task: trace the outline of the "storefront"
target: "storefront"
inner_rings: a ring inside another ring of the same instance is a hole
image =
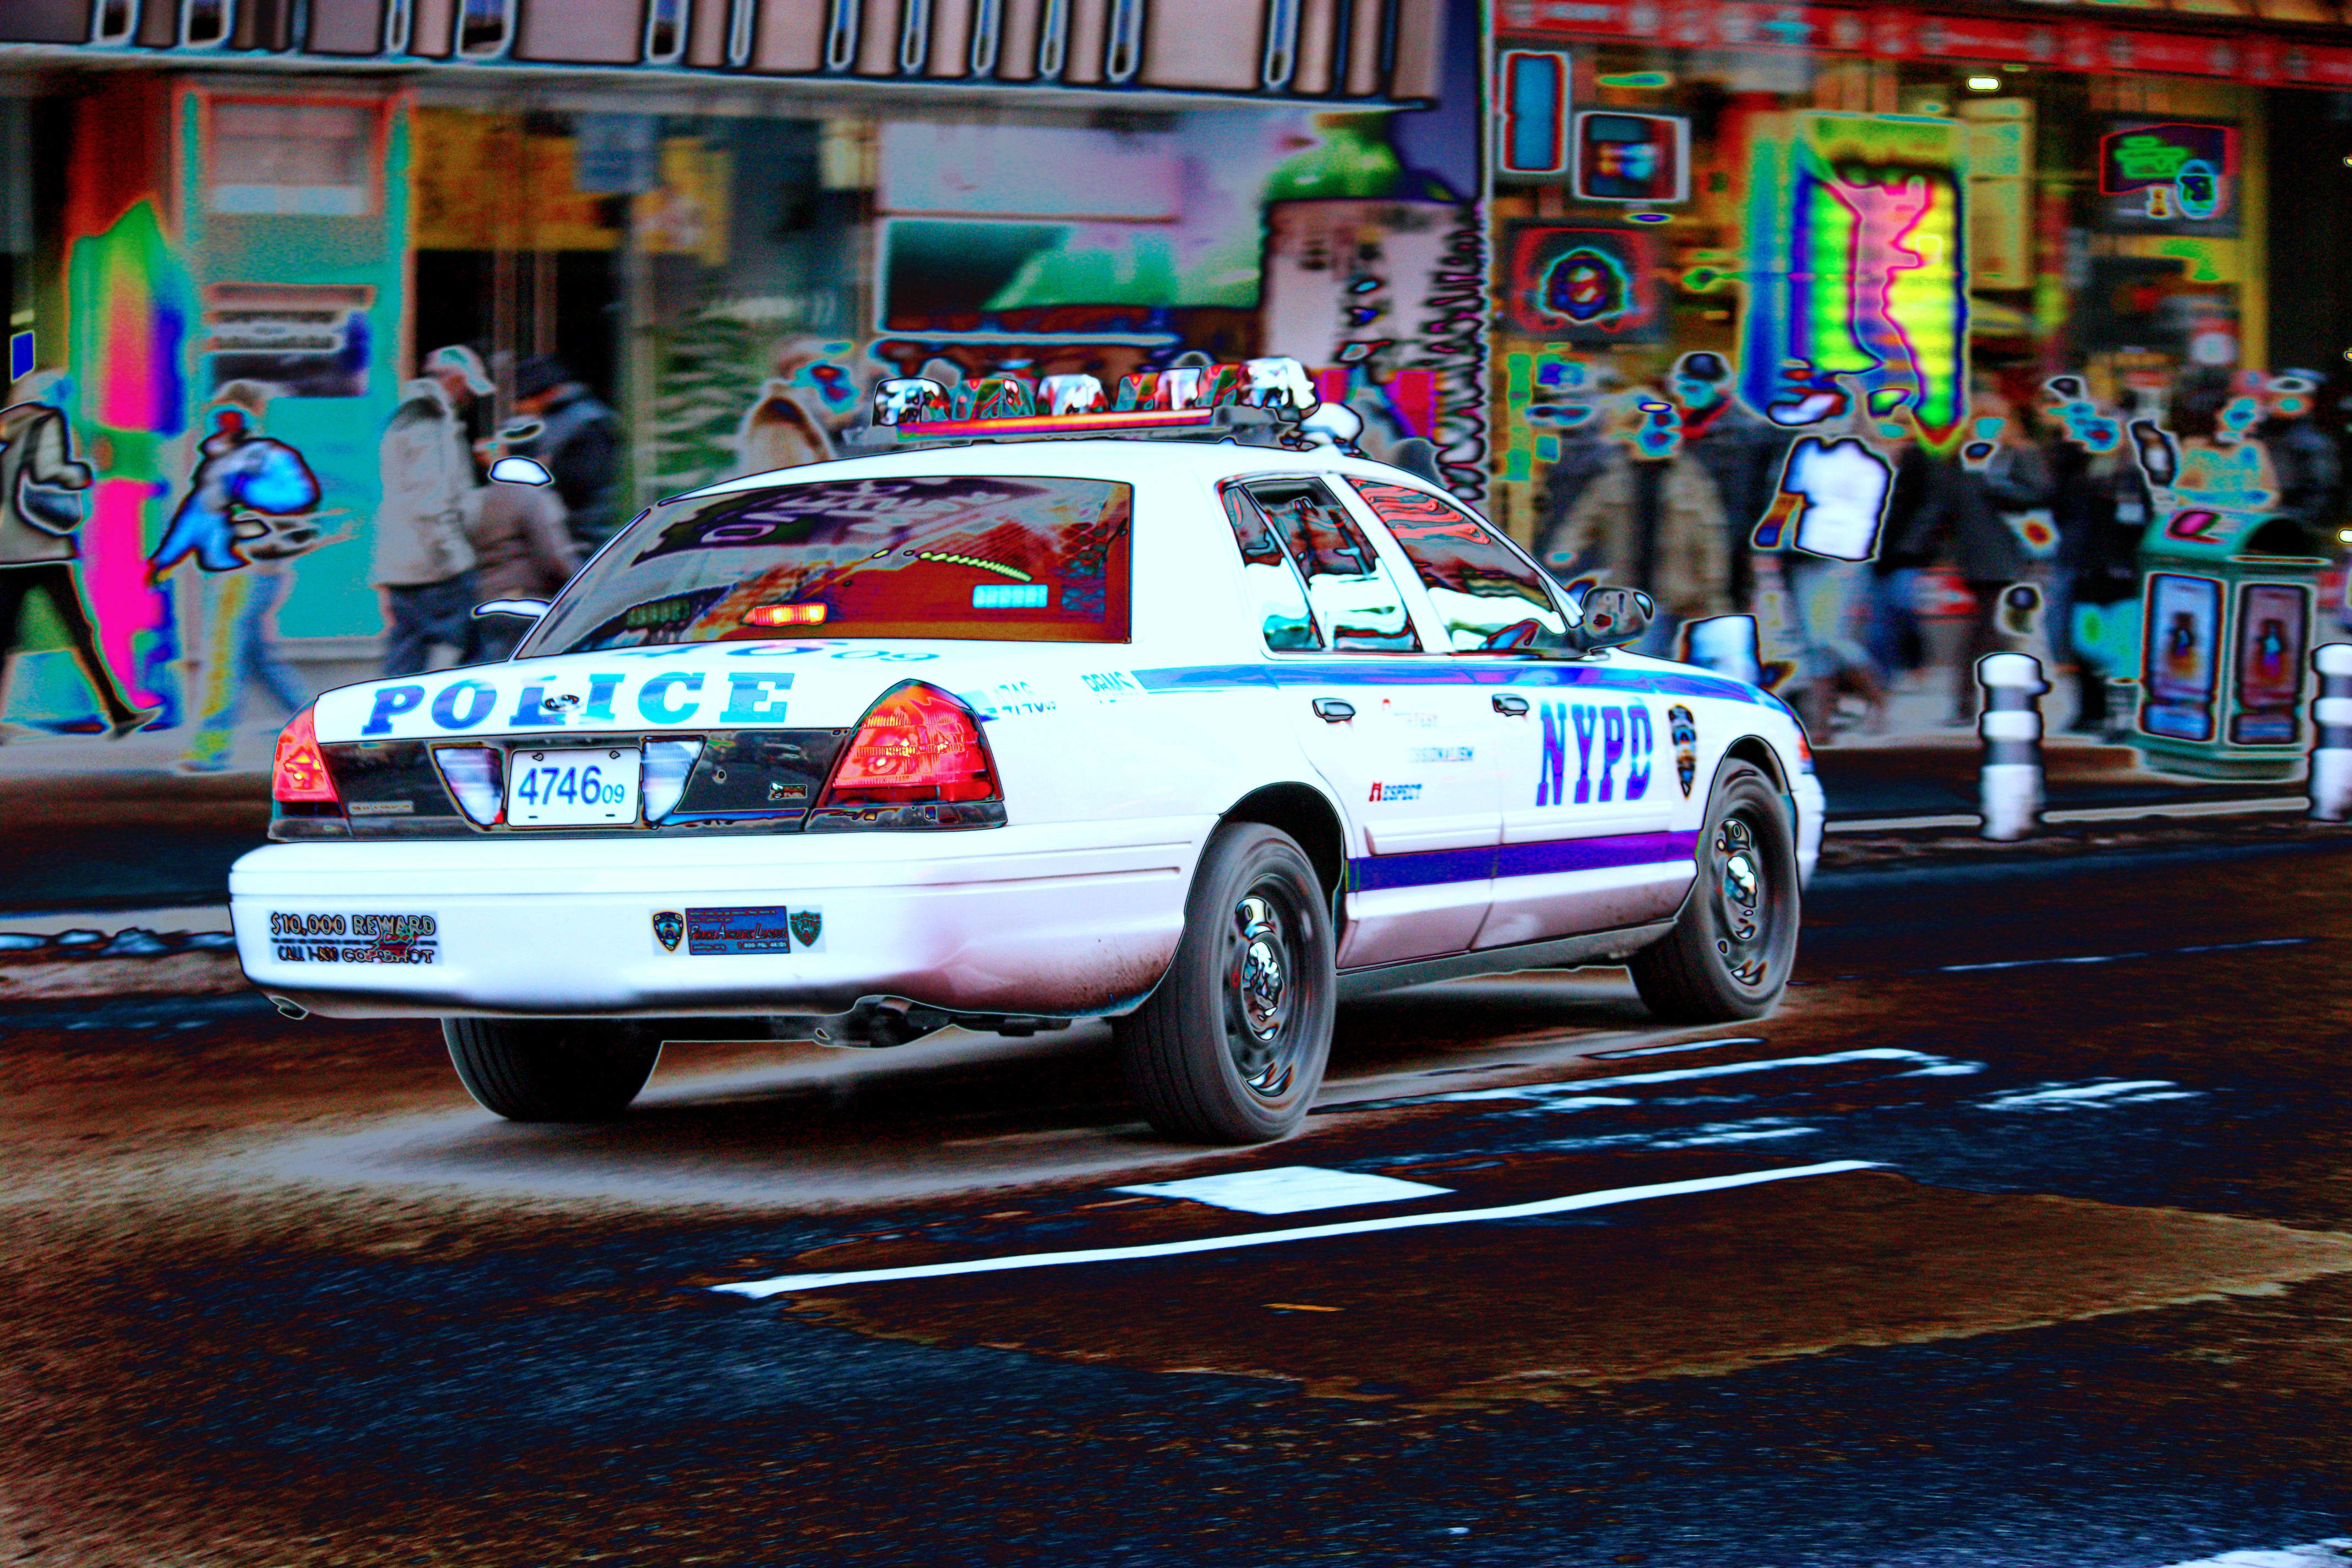
[[[1607,570],[1606,536],[1647,461],[1677,475],[1642,511],[1653,586],[1685,616],[1748,611],[1790,689],[2027,645],[2103,682],[2140,673],[2133,551],[2146,524],[2208,506],[2292,515],[2310,542],[2335,545],[2341,485],[2301,483],[2317,430],[2333,448],[2352,323],[2340,285],[2352,148],[2352,53],[2306,29],[2136,10],[2130,28],[2053,5],[2019,17],[1702,3],[1674,6],[1524,0],[1502,6],[1494,55],[1496,512],[1564,572]],[[1979,506],[2000,524],[1988,538],[1927,512]],[[1721,548],[1680,547],[1701,524],[1720,530]],[[1999,607],[1982,601],[2007,582],[2035,588]],[[2333,22],[2307,5],[2272,22]]]
[[[1430,436],[1466,494],[1486,486],[1480,34],[1474,5],[1436,0],[1207,0],[1188,8],[1110,0],[837,4],[831,0],[27,0],[0,23],[0,244],[16,329],[12,405],[58,410],[61,468],[40,489],[53,514],[18,531],[45,559],[9,584],[0,765],[257,766],[286,702],[381,668],[415,601],[455,587],[443,520],[472,503],[478,473],[439,472],[453,433],[478,439],[543,413],[550,376],[609,414],[614,449],[605,529],[651,500],[725,477],[828,457],[886,374],[1090,372],[1105,377],[1182,357],[1294,353],[1372,416],[1371,444]],[[225,491],[247,468],[276,478]],[[396,530],[433,539],[388,551]]]

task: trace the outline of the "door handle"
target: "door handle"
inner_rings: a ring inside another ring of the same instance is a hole
[[[1328,698],[1313,699],[1312,707],[1317,715],[1328,722],[1338,723],[1353,720],[1356,711],[1352,705],[1345,700]]]
[[[1524,716],[1529,710],[1528,700],[1522,697],[1498,694],[1492,698],[1492,705],[1496,713],[1507,716]]]

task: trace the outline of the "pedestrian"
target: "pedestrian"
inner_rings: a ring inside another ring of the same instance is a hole
[[[2314,416],[2323,377],[2314,371],[2289,369],[2267,379],[2262,398],[2265,416],[2254,431],[2270,456],[2278,481],[2277,510],[2305,531],[2312,547],[2332,550],[2336,542],[2332,536],[2344,516],[2343,461],[2336,439],[2321,427]]]
[[[455,649],[459,663],[471,662],[478,635],[469,613],[478,597],[472,571],[477,558],[467,536],[471,512],[478,503],[470,455],[462,441],[457,416],[439,380],[429,376],[408,381],[379,447],[383,497],[376,517],[371,576],[382,597],[387,637],[383,672],[385,678],[415,674],[428,668],[435,645]]]
[[[74,565],[78,552],[74,535],[82,520],[80,493],[93,483],[90,467],[71,458],[71,435],[61,410],[30,399],[22,384],[17,393],[27,397],[0,412],[0,711],[5,711],[8,674],[22,644],[24,605],[28,594],[39,591],[67,636],[74,662],[102,710],[108,739],[119,739],[144,727],[162,710],[132,707],[100,651]]]
[[[517,364],[514,405],[518,412],[541,420],[544,429],[525,453],[547,468],[568,514],[570,531],[583,552],[593,552],[619,525],[622,432],[618,416],[572,375],[562,363],[550,356],[532,356]]]
[[[1618,440],[1612,443],[1604,465],[1543,542],[1539,556],[1560,575],[1594,574],[1609,584],[1638,588],[1652,595],[1657,614],[1635,647],[1638,651],[1662,654],[1673,647],[1675,632],[1683,622],[1729,613],[1729,564],[1721,500],[1706,468],[1682,449],[1680,421],[1656,393],[1641,388],[1624,397]]]
[[[2144,479],[2124,447],[2121,418],[2100,413],[2105,429],[2094,445],[2079,437],[2059,443],[2052,453],[2053,524],[2059,537],[2047,598],[2046,621],[2053,658],[2062,668],[2072,663],[2077,700],[2068,730],[2084,733],[2104,733],[2111,721],[2107,699],[2108,677],[2126,672],[2115,665],[2115,651],[2078,634],[2079,607],[2100,609],[2137,598],[2140,590],[2136,552],[2149,514]]]
[[[1681,355],[1667,380],[1669,396],[1680,410],[1685,448],[1706,470],[1715,484],[1725,518],[1729,566],[1728,591],[1735,609],[1753,613],[1755,576],[1752,542],[1755,530],[1778,498],[1781,469],[1790,444],[1790,437],[1738,403],[1734,373],[1720,354],[1703,351]]]
[[[499,482],[485,488],[469,537],[477,554],[476,590],[484,603],[504,599],[551,599],[577,572],[582,558],[568,528],[563,503],[552,486]],[[500,662],[509,658],[530,629],[530,624],[515,616],[485,617],[476,625],[475,662]],[[478,449],[488,464],[540,435],[537,420],[515,423]]]
[[[1977,660],[2003,647],[1999,616],[2004,592],[2028,575],[2028,551],[2013,518],[2049,505],[2053,491],[2049,465],[2003,397],[1983,393],[1978,400],[1980,416],[2004,421],[1994,448],[1979,471],[1913,447],[1898,468],[1889,506],[1906,505],[1908,537],[1895,541],[1887,556],[1917,566],[1948,558],[1974,601],[1968,642],[1950,677],[1952,707],[1944,722],[1956,728],[1975,723],[1978,700]],[[1916,489],[1908,499],[1904,494],[1906,476]]]

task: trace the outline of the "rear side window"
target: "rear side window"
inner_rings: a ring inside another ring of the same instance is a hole
[[[1322,637],[1315,623],[1303,580],[1276,532],[1272,521],[1244,489],[1230,485],[1223,490],[1223,502],[1243,558],[1244,593],[1252,612],[1257,616],[1265,646],[1272,651],[1314,651],[1323,647]]]
[[[1057,478],[951,476],[804,483],[668,502],[651,510],[568,587],[520,651],[524,657],[652,645],[811,637],[965,639],[1050,642],[1125,642],[1129,637],[1130,486],[1116,481]]]
[[[1358,478],[1350,480],[1414,565],[1444,626],[1451,651],[1458,653],[1565,646],[1567,622],[1537,570],[1475,516],[1424,490]]]
[[[1327,634],[1331,650],[1343,652],[1410,652],[1420,647],[1400,590],[1364,534],[1330,492],[1315,480],[1261,480],[1244,486],[1272,524],[1276,537],[1306,579],[1315,623]]]

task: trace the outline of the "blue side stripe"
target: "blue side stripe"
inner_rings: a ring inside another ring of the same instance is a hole
[[[1350,859],[1350,883],[1357,890],[1372,891],[1643,865],[1694,861],[1698,835],[1695,832],[1661,832],[1556,840],[1473,848],[1425,851]]]
[[[1744,683],[1704,673],[1651,673],[1570,665],[1536,664],[1521,667],[1469,666],[1427,658],[1411,662],[1366,659],[1362,661],[1211,665],[1133,670],[1137,682],[1148,691],[1195,691],[1271,686],[1473,685],[1515,687],[1585,687],[1600,690],[1710,698],[1755,703],[1762,700]]]

